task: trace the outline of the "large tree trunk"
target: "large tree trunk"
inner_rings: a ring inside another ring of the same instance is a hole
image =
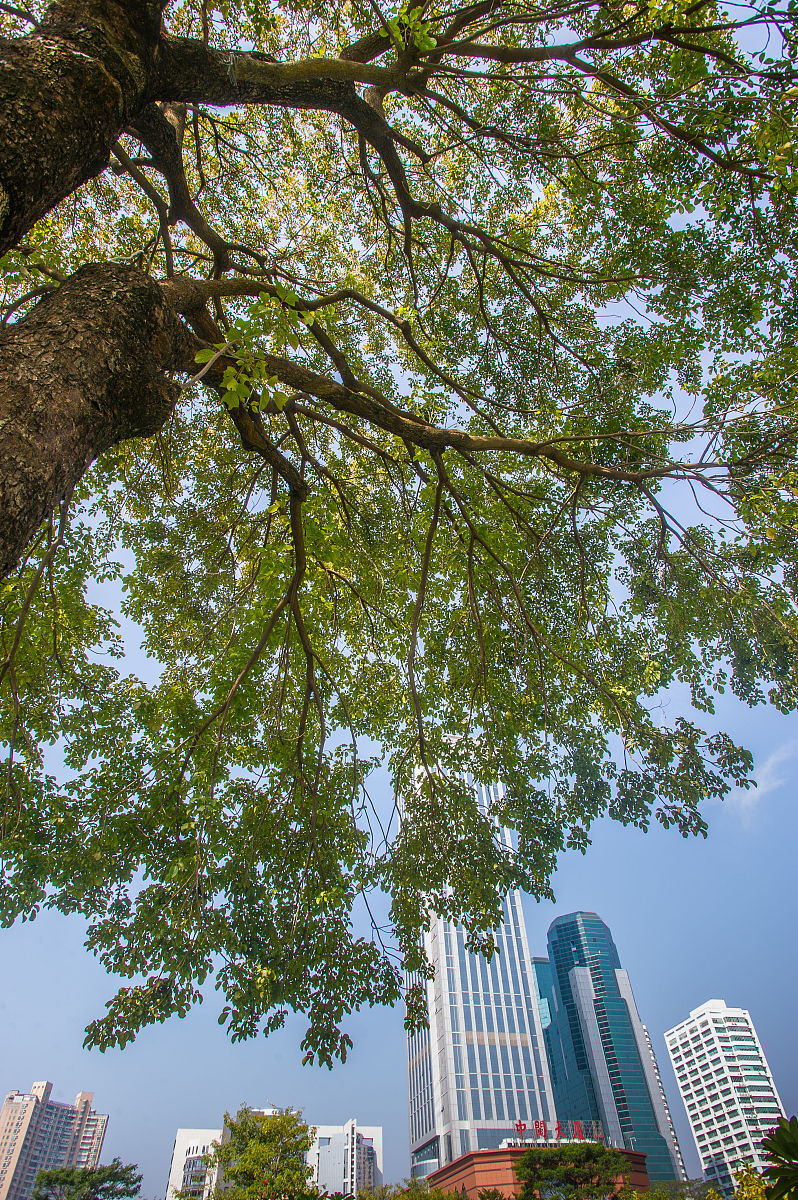
[[[103,169],[121,132],[147,101],[157,50],[163,4],[156,0],[59,0],[50,6],[43,21],[28,37],[0,40],[0,214],[0,255],[17,243],[38,220],[77,187]]]
[[[163,426],[176,401],[180,388],[165,372],[191,361],[190,335],[175,314],[157,283],[133,267],[108,263],[84,266],[15,325],[0,333],[0,579],[10,572],[38,527],[101,452],[125,438],[151,434]]]

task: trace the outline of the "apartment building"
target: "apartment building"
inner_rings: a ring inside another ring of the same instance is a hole
[[[66,1167],[91,1168],[98,1164],[109,1117],[92,1109],[93,1092],[79,1092],[73,1104],[58,1103],[51,1099],[53,1084],[48,1081],[34,1082],[29,1093],[14,1091],[7,1094],[0,1110],[0,1200],[29,1200],[38,1171]]]
[[[761,1139],[785,1112],[748,1010],[727,1006],[724,1000],[714,999],[691,1011],[687,1019],[665,1033],[666,1043],[705,1176],[725,1197],[733,1194],[735,1173],[747,1163],[760,1171],[768,1164],[761,1150]]]

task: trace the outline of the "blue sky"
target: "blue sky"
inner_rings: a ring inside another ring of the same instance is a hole
[[[798,1110],[798,1043],[794,1031],[798,978],[795,930],[798,899],[796,782],[798,778],[798,719],[763,708],[751,711],[724,699],[718,722],[754,751],[759,788],[706,809],[711,831],[707,840],[685,840],[672,830],[652,829],[648,834],[603,822],[595,828],[594,844],[585,857],[571,852],[563,857],[555,880],[557,903],[526,904],[531,952],[545,953],[547,927],[555,915],[580,908],[597,911],[610,927],[633,986],[641,1015],[651,1032],[687,1165],[695,1175],[699,1165],[664,1049],[663,1032],[711,996],[751,1011],[788,1114]],[[277,1036],[232,1046],[217,1023],[218,996],[206,988],[207,1004],[187,1017],[143,1032],[132,1046],[102,1054],[81,1049],[83,1028],[111,995],[112,982],[82,946],[81,923],[46,914],[32,924],[0,932],[0,1093],[46,1078],[55,1082],[55,1098],[71,1100],[79,1089],[94,1090],[97,1109],[111,1114],[103,1156],[138,1162],[145,1175],[142,1196],[155,1200],[164,1196],[174,1134],[177,1126],[216,1126],[224,1110],[270,1102],[301,1107],[311,1123],[341,1123],[353,1115],[363,1123],[384,1125],[386,1179],[399,1180],[408,1172],[407,1103],[401,1010],[372,1010],[354,1017],[348,1026],[356,1046],[347,1063],[330,1071],[300,1066],[299,1043],[304,1027],[299,1017]]]

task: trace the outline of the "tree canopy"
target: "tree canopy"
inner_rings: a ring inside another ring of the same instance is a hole
[[[621,1151],[600,1143],[584,1143],[545,1147],[533,1147],[523,1155],[516,1166],[516,1172],[522,1184],[520,1200],[538,1200],[542,1197],[552,1200],[605,1200],[620,1189],[631,1170],[630,1162]]]
[[[735,1172],[735,1185],[734,1200],[767,1200],[770,1196],[771,1200],[775,1194],[769,1190],[766,1179],[749,1164],[745,1164],[740,1171]]]
[[[127,982],[87,1033],[88,1045],[124,1044],[145,1023],[188,1011],[210,978],[224,995],[220,1018],[236,1039],[278,1027],[292,1008],[309,1015],[305,1053],[327,1063],[350,1045],[342,1019],[359,1005],[398,1000],[405,971],[425,973],[418,937],[430,906],[467,926],[473,947],[488,949],[502,894],[513,885],[545,898],[560,851],[585,848],[597,816],[703,834],[702,802],[750,781],[751,757],[710,721],[717,692],[791,711],[796,704],[796,296],[794,0],[540,0],[401,0],[109,0],[3,1],[0,5],[0,248],[4,287],[0,353],[0,570],[1,921],[32,918],[43,904],[87,919],[89,948]],[[391,896],[389,928],[357,931],[375,888]],[[373,772],[389,770],[394,807],[372,803]],[[503,784],[483,814],[470,782]],[[408,1020],[421,1019],[422,989],[408,991]],[[662,701],[668,688],[687,698],[675,716]],[[495,821],[515,831],[514,850],[495,836]],[[122,658],[139,643],[150,662]]]
[[[38,1171],[30,1200],[126,1200],[138,1196],[143,1176],[137,1171],[136,1164],[123,1165],[117,1157],[110,1164],[89,1168],[56,1168]]]
[[[213,1151],[208,1157],[209,1166],[220,1168],[221,1185],[217,1193],[233,1200],[308,1200],[319,1195],[310,1182],[312,1170],[306,1163],[306,1156],[312,1145],[315,1132],[302,1118],[301,1114],[289,1108],[273,1114],[260,1113],[244,1106],[234,1118],[227,1112],[224,1119],[225,1132],[221,1141],[213,1143]]]
[[[701,1178],[692,1180],[656,1181],[645,1192],[632,1188],[625,1188],[620,1194],[621,1200],[641,1200],[645,1197],[655,1200],[721,1200],[720,1194],[710,1181]],[[736,1196],[734,1200],[762,1200],[761,1196]]]

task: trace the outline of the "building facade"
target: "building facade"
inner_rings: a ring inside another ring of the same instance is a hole
[[[668,1141],[675,1153],[678,1163],[679,1170],[678,1179],[687,1180],[687,1173],[675,1129],[670,1112],[652,1042],[647,1028],[643,1024],[642,1029],[650,1056],[650,1060],[660,1100],[666,1117],[669,1134]]]
[[[536,970],[539,992],[547,999],[550,1022],[545,1031],[552,1071],[555,1106],[560,1120],[600,1121],[608,1144],[647,1154],[647,1170],[652,1182],[687,1178],[670,1116],[650,1038],[639,1016],[628,975],[623,969],[609,929],[596,913],[579,912],[557,917],[550,927],[548,939],[550,973],[536,959]]]
[[[427,1177],[429,1185],[446,1193],[460,1196],[462,1200],[479,1200],[480,1191],[494,1189],[507,1199],[520,1196],[522,1188],[515,1169],[528,1146],[517,1144],[495,1150],[471,1152]],[[633,1188],[638,1191],[648,1191],[650,1182],[646,1170],[646,1158],[644,1154],[626,1150],[621,1150],[627,1160],[627,1171],[619,1177],[611,1195],[615,1195],[627,1188]]]
[[[73,1105],[51,1101],[52,1083],[43,1080],[33,1084],[29,1093],[10,1092],[5,1098],[0,1114],[0,1200],[29,1200],[38,1171],[66,1167],[93,1168],[98,1164],[109,1116],[96,1113],[92,1108],[93,1092],[79,1092]]]
[[[745,1009],[728,1007],[723,1000],[710,1000],[690,1013],[687,1019],[666,1033],[666,1043],[705,1176],[725,1196],[734,1192],[734,1174],[746,1163],[761,1171],[767,1164],[761,1150],[761,1139],[785,1112],[750,1015]]]
[[[355,1119],[350,1119],[344,1126],[317,1126],[314,1144],[308,1155],[308,1164],[313,1168],[313,1181],[321,1191],[355,1197],[380,1185],[383,1177],[382,1126],[359,1126]]]
[[[212,1150],[212,1143],[220,1141],[223,1133],[222,1128],[214,1129],[181,1128],[176,1131],[165,1200],[173,1200],[176,1193],[182,1192],[196,1200],[207,1200],[214,1191],[218,1181],[218,1170],[207,1166],[206,1157]]]
[[[352,1119],[342,1126],[320,1126],[316,1129],[314,1142],[307,1154],[307,1163],[311,1167],[313,1182],[323,1191],[342,1194],[353,1198],[382,1184],[383,1151],[382,1146],[382,1127],[362,1126]],[[221,1168],[208,1166],[207,1156],[213,1151],[213,1143],[226,1142],[230,1131],[225,1126],[214,1129],[178,1129],[175,1138],[165,1200],[174,1200],[178,1193],[190,1200],[209,1200],[215,1194],[224,1192],[225,1182]],[[285,1110],[274,1106],[250,1109],[253,1113],[266,1116],[277,1115]]]
[[[407,1050],[410,1120],[411,1172],[414,1177],[423,1177],[471,1151],[496,1148],[512,1134],[516,1122],[557,1122],[538,999],[538,990],[528,946],[520,892],[512,891],[503,903],[503,921],[496,935],[498,953],[490,959],[468,952],[466,932],[457,924],[434,916],[424,939],[426,953],[434,968],[434,978],[426,981],[428,1027],[407,1037]],[[480,805],[486,812],[499,787],[477,787]],[[511,844],[508,831],[496,831],[509,848]]]

